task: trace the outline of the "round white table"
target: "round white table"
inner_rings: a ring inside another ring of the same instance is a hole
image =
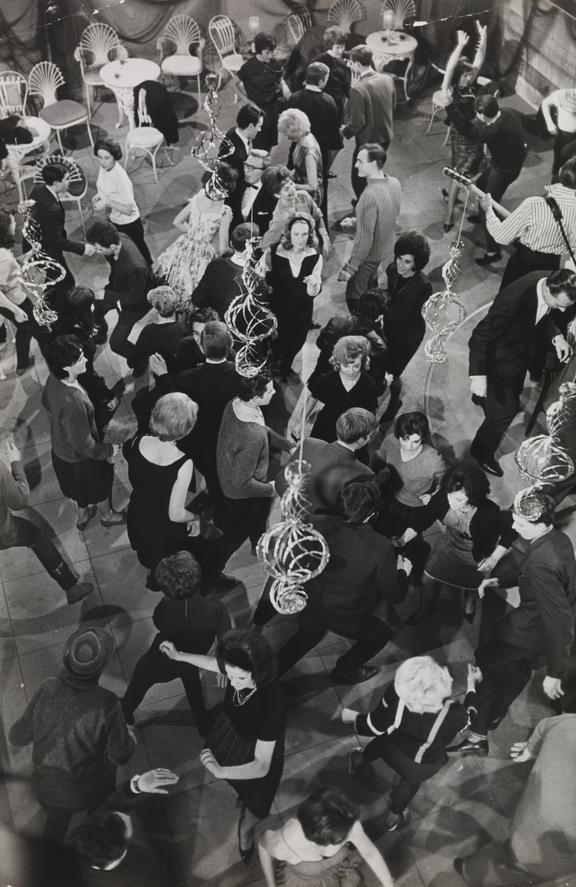
[[[24,179],[33,177],[36,173],[35,166],[26,167],[24,171],[21,167],[22,160],[25,156],[43,146],[45,146],[45,155],[48,151],[51,128],[47,122],[37,117],[28,116],[23,118],[25,126],[35,133],[31,142],[26,144],[6,144],[8,154],[6,159],[13,181],[17,188],[18,196],[20,202],[25,199],[22,183]]]
[[[136,86],[146,80],[158,80],[161,71],[158,64],[150,60],[139,58],[129,58],[124,62],[118,60],[105,64],[100,70],[100,77],[102,81],[114,94],[118,105],[119,119],[116,128],[122,126],[126,117],[130,129],[134,129],[134,104],[133,91]]]
[[[373,52],[376,70],[380,71],[388,64],[393,61],[409,61],[403,75],[392,75],[397,79],[403,82],[405,97],[409,101],[408,86],[409,76],[413,65],[415,52],[418,45],[417,41],[413,36],[401,31],[395,31],[389,32],[381,30],[371,33],[366,39],[366,43]]]

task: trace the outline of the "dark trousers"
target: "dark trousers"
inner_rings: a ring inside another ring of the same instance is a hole
[[[172,660],[159,651],[158,646],[153,646],[143,655],[137,663],[122,701],[122,707],[127,720],[130,721],[149,689],[156,684],[169,682],[177,679],[181,680],[190,706],[198,726],[203,726],[206,718],[206,711],[199,673],[198,669],[188,664]]]
[[[477,690],[477,714],[473,715],[471,722],[471,730],[479,735],[486,736],[492,722],[501,720],[506,714],[510,706],[527,684],[530,679],[533,669],[541,665],[541,655],[517,646],[500,639],[496,633],[489,642],[476,651],[476,663],[482,672],[483,679]]]
[[[290,311],[284,311],[280,307],[271,302],[271,307],[275,314],[278,321],[277,338],[273,345],[273,355],[280,371],[286,374],[290,371],[295,358],[305,344],[313,315],[313,301],[310,297],[309,304],[304,304],[298,312]]]
[[[488,379],[488,389],[486,398],[477,401],[482,407],[485,417],[476,434],[472,444],[472,449],[479,455],[493,455],[498,447],[502,437],[518,412],[520,405],[520,395],[517,388],[506,385],[500,385],[497,391]]]
[[[538,270],[546,270],[551,271],[560,267],[560,255],[535,251],[521,244],[517,244],[506,266],[500,285],[500,291],[509,284],[525,275]]]
[[[490,164],[477,181],[477,186],[483,191],[491,195],[495,201],[499,202],[509,186],[520,174],[523,165],[512,169],[498,169]],[[488,252],[500,252],[500,246],[489,233],[484,222],[483,225],[487,244],[486,248]]]
[[[346,302],[349,312],[354,315],[357,311],[359,302],[362,297],[368,290],[376,278],[378,269],[379,262],[375,260],[367,260],[361,264],[357,270],[347,282],[345,294]]]
[[[49,330],[45,327],[40,326],[37,322],[33,314],[33,305],[30,299],[26,298],[19,307],[26,312],[28,319],[21,323],[16,322],[13,315],[8,309],[0,308],[0,314],[13,323],[16,329],[15,336],[15,347],[16,353],[17,369],[23,369],[28,366],[30,358],[30,345],[32,338],[36,338],[38,342],[40,350],[44,354],[50,337]]]
[[[68,591],[76,584],[77,580],[64,560],[50,539],[43,535],[39,528],[31,522],[15,515],[13,519],[17,529],[16,540],[7,545],[0,540],[0,549],[15,547],[27,547],[31,549],[49,574],[60,586],[63,590]]]
[[[266,529],[268,517],[272,506],[273,499],[268,497],[240,499],[232,499],[223,495],[217,497],[214,520],[216,524],[223,533],[223,538],[214,542],[211,546],[204,563],[204,571],[206,578],[214,578],[221,573],[230,557],[248,538],[254,546]]]
[[[553,147],[552,183],[559,181],[559,171],[564,162],[576,154],[576,132],[567,132],[559,131],[554,138]]]
[[[112,351],[128,360],[134,350],[134,346],[127,340],[133,327],[148,311],[149,307],[133,311],[122,310],[118,308],[116,302],[105,297],[105,300],[95,302],[95,318],[97,323],[101,323],[104,318],[106,313],[111,310],[118,310],[118,320],[109,338],[109,344]]]
[[[140,217],[131,223],[121,225],[114,223],[115,228],[120,232],[122,232],[129,236],[145,259],[148,265],[152,265],[152,258],[145,240],[143,225]]]
[[[389,809],[396,814],[400,814],[407,808],[419,789],[422,783],[434,776],[443,765],[443,761],[431,763],[418,763],[400,751],[397,747],[392,744],[386,735],[372,740],[364,749],[363,756],[366,761],[376,761],[380,759],[396,772],[397,778],[392,788],[389,801]]]

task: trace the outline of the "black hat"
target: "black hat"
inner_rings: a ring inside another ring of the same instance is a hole
[[[110,659],[114,649],[114,642],[112,636],[105,630],[98,627],[84,627],[77,630],[67,641],[64,649],[63,662],[68,672],[76,677],[87,678],[98,676],[102,671]]]

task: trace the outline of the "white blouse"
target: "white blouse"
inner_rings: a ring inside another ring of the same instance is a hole
[[[97,192],[107,204],[109,198],[132,207],[129,213],[123,213],[112,207],[109,218],[111,222],[121,225],[130,224],[138,219],[140,215],[134,196],[133,185],[128,175],[122,166],[117,161],[111,170],[107,171],[100,167],[96,183]]]

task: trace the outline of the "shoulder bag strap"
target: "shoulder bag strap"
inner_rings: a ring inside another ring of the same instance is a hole
[[[576,266],[576,258],[569,242],[564,228],[562,212],[555,198],[550,196],[545,197],[546,205],[548,205],[553,215],[555,220],[558,224],[563,238],[569,254]]]

